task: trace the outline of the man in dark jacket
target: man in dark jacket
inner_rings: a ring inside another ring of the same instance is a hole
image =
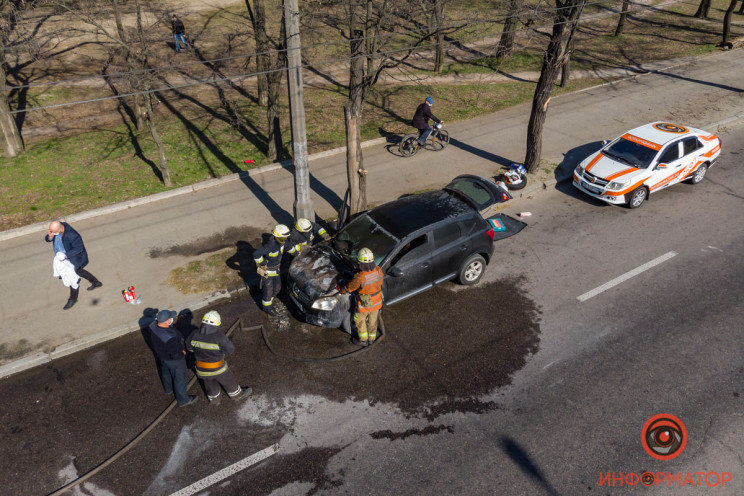
[[[72,263],[77,274],[91,283],[87,290],[90,291],[102,286],[101,282],[84,268],[89,262],[88,255],[81,236],[68,223],[57,221],[52,221],[49,226],[45,241],[53,243],[53,249],[55,255],[60,252],[64,253],[65,257]],[[79,287],[74,289],[70,285],[70,294],[67,302],[63,309],[69,309],[77,302],[79,291]]]
[[[185,41],[185,28],[183,22],[173,13],[172,20],[172,32],[173,32],[175,47],[178,54],[181,50],[179,40],[183,43],[186,48],[189,48],[189,44]]]
[[[434,102],[431,97],[427,97],[424,102],[417,107],[412,122],[412,126],[419,130],[419,140],[418,138],[419,145],[424,145],[432,129],[428,122],[430,119],[439,124],[443,124],[443,122],[431,113],[431,107]]]
[[[193,403],[199,399],[195,396],[189,396],[187,392],[188,380],[188,372],[185,357],[184,341],[180,332],[173,327],[177,313],[169,310],[162,310],[157,315],[156,320],[149,325],[153,350],[161,365],[160,370],[162,383],[166,394],[175,394],[179,406],[184,407]]]
[[[220,332],[221,318],[217,311],[209,311],[203,316],[201,328],[195,331],[188,337],[186,345],[188,350],[194,354],[197,375],[203,382],[210,403],[216,401],[221,394],[220,385],[224,389],[230,398],[236,398],[242,395],[247,396],[251,392],[250,388],[242,388],[238,383],[232,371],[228,366],[224,357],[233,353],[235,348],[229,338]]]

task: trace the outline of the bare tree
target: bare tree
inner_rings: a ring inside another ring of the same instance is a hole
[[[245,1],[253,27],[254,37],[256,42],[258,78],[259,104],[267,106],[267,156],[275,158],[278,162],[283,158],[280,119],[280,89],[282,77],[285,71],[287,56],[284,44],[285,30],[283,15],[278,36],[272,38],[268,33],[266,27],[266,12],[264,0],[253,0],[253,7],[249,0]]]
[[[616,29],[614,35],[616,37],[621,35],[624,28],[624,24],[629,11],[630,4],[630,0],[622,0],[621,10]]]
[[[426,17],[428,29],[435,41],[434,71],[438,73],[441,72],[444,61],[444,53],[445,17],[444,10],[449,0],[419,0],[422,13]],[[368,2],[368,8],[371,8],[371,2]]]
[[[556,9],[551,38],[545,54],[540,76],[535,91],[527,133],[526,154],[524,164],[528,172],[534,172],[538,167],[541,159],[542,137],[543,128],[547,113],[548,105],[559,71],[570,55],[569,49],[578,24],[584,3],[582,0],[556,0]]]
[[[518,16],[523,7],[524,0],[505,0],[507,8],[506,15],[503,28],[495,56],[497,58],[507,58],[514,54],[514,42],[519,20]]]
[[[10,107],[7,89],[0,90],[0,130],[2,137],[3,152],[6,157],[15,157],[24,151],[24,145],[15,119]],[[9,85],[6,70],[7,64],[6,53],[9,37],[20,15],[20,10],[25,6],[25,2],[16,2],[8,0],[0,0],[0,84],[4,87]]]
[[[97,34],[107,38],[123,51],[128,67],[132,67],[132,72],[129,80],[133,90],[142,98],[142,106],[138,107],[141,114],[137,119],[142,119],[158,149],[159,172],[164,185],[168,187],[172,185],[164,144],[157,128],[152,103],[152,77],[148,57],[150,41],[147,34],[152,31],[152,25],[145,25],[141,0],[134,0],[136,18],[134,28],[126,29],[122,21],[119,6],[116,0],[108,0],[111,11],[102,8],[104,5],[94,0],[55,0],[55,4],[65,10],[93,28]],[[116,31],[111,30],[107,25],[113,15],[116,27]],[[163,16],[156,12],[153,17],[158,18]]]
[[[711,5],[711,0],[702,0],[694,16],[700,18],[706,18],[709,16],[709,12]]]
[[[731,44],[729,40],[731,29],[731,20],[736,4],[738,0],[730,0],[730,3],[725,13],[723,21],[723,25],[722,40],[719,46],[723,47],[732,48]],[[744,3],[742,7],[744,9]]]

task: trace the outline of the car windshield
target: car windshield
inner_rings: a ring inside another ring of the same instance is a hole
[[[364,214],[354,220],[340,231],[333,239],[333,247],[350,262],[356,263],[359,250],[365,247],[371,249],[375,256],[375,263],[379,265],[390,252],[400,241],[393,236],[372,219],[369,215]]]
[[[647,168],[652,162],[658,151],[621,137],[608,147],[601,151],[604,155],[631,166],[639,168]]]

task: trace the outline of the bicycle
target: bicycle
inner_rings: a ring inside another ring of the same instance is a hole
[[[415,155],[421,147],[436,151],[441,151],[449,145],[449,135],[447,131],[443,129],[441,124],[436,124],[423,146],[418,144],[419,133],[411,133],[404,136],[399,145],[399,151],[402,157],[409,157]]]

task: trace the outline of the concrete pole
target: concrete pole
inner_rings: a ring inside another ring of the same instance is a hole
[[[295,218],[304,218],[314,221],[315,215],[310,194],[310,186],[305,119],[304,96],[302,78],[302,63],[300,47],[299,14],[297,0],[283,0],[284,8],[288,72],[288,80],[292,135],[294,158],[295,195],[294,210]]]

